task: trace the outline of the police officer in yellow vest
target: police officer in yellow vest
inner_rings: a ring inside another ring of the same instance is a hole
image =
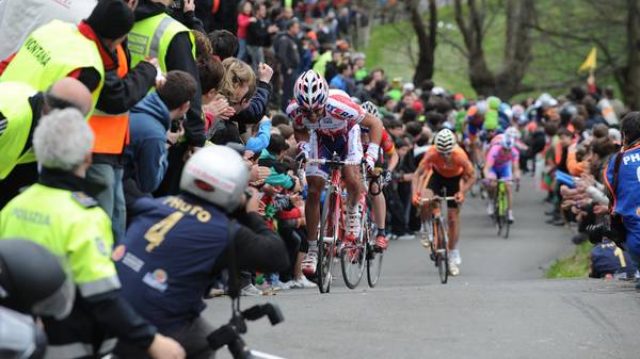
[[[123,174],[122,159],[123,150],[129,141],[129,110],[144,97],[155,84],[157,72],[155,62],[142,60],[133,68],[129,68],[129,56],[126,47],[116,41],[104,40],[104,46],[99,47],[105,70],[105,78],[95,110],[89,121],[95,136],[93,152],[93,163],[86,175],[91,180],[104,182],[106,188],[95,196],[97,201],[111,219],[116,242],[124,235],[126,213],[122,183]],[[132,27],[134,22],[133,7],[137,1],[131,0],[125,2],[121,0],[101,0],[86,21],[87,26],[81,25],[80,30],[88,36],[93,36],[90,29],[101,39],[107,39],[117,37]],[[121,30],[114,27],[113,19],[120,19]]]
[[[132,59],[132,65],[136,64],[149,56],[157,58],[160,68],[164,73],[174,70],[180,70],[188,73],[199,80],[197,65],[195,59],[195,42],[194,37],[190,30],[179,22],[165,13],[174,0],[140,0],[135,12],[135,24],[128,37],[128,46]],[[186,115],[184,126],[187,143],[171,147],[169,155],[169,167],[163,193],[177,193],[179,188],[179,180],[183,165],[182,158],[188,147],[203,147],[205,140],[204,123],[202,119],[201,98],[201,88],[199,82],[196,93],[190,102],[191,106]]]
[[[35,183],[38,176],[32,145],[32,139],[33,131],[37,125],[40,117],[55,109],[61,109],[69,107],[75,107],[85,114],[91,109],[91,95],[85,86],[77,80],[70,78],[65,78],[58,81],[46,92],[38,92],[27,84],[12,82],[0,82],[0,189],[0,210],[10,200],[17,195],[22,187]]]
[[[51,22],[36,29],[27,39],[16,53],[10,57],[8,65],[0,75],[0,81],[23,82],[28,84],[40,91],[47,89],[52,83],[64,77],[74,77],[84,83],[92,94],[93,100],[92,113],[98,101],[105,78],[105,63],[110,61],[109,48],[114,49],[124,41],[133,24],[133,19],[129,16],[120,16],[121,13],[111,14],[104,8],[111,9],[115,1],[121,4],[122,0],[101,0],[88,18],[77,26],[57,20]]]
[[[43,167],[39,181],[11,201],[0,213],[0,238],[17,237],[28,238],[50,250],[61,260],[64,268],[77,287],[77,294],[71,314],[66,319],[42,318],[49,341],[47,358],[92,358],[109,353],[115,343],[107,333],[147,351],[154,358],[184,358],[184,351],[176,342],[156,333],[156,329],[137,314],[119,294],[120,283],[111,256],[113,241],[109,219],[90,194],[96,190],[96,184],[84,179],[85,173],[91,162],[91,151],[93,135],[82,114],[75,109],[57,110],[42,118],[33,135],[33,146],[39,162]]]

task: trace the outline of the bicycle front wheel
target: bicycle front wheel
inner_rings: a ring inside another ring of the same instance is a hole
[[[368,249],[367,256],[367,277],[368,283],[371,288],[375,287],[378,283],[381,275],[382,265],[384,253],[382,252],[375,252],[371,244]]]
[[[504,233],[503,235],[505,239],[509,239],[510,227],[511,224],[508,218],[508,216],[504,216],[503,219],[503,227]]]
[[[332,270],[339,227],[338,218],[338,212],[340,203],[338,194],[334,191],[330,191],[325,200],[322,212],[321,223],[318,234],[318,261],[316,273],[317,283],[320,293],[329,293],[332,279]]]
[[[436,227],[437,236],[436,255],[436,265],[438,269],[440,280],[442,284],[446,284],[448,280],[449,270],[448,252],[447,245],[448,246],[445,226],[443,224],[441,218],[436,218],[434,224]]]
[[[343,245],[340,251],[340,257],[342,273],[345,284],[350,289],[355,289],[361,280],[364,273],[366,262],[366,256],[367,248],[366,244],[358,243],[352,243]]]
[[[349,242],[343,241],[340,251],[340,257],[342,273],[344,281],[347,287],[351,289],[355,289],[361,280],[364,273],[367,256],[367,246],[370,235],[370,223],[368,219],[366,208],[364,208],[361,218],[362,218],[360,235],[355,242]]]

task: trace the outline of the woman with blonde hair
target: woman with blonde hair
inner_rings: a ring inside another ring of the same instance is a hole
[[[247,125],[258,123],[266,113],[271,89],[270,81],[273,71],[267,64],[259,64],[257,77],[249,65],[236,58],[227,58],[222,63],[225,71],[217,92],[226,98],[230,107],[235,110],[235,114],[226,121],[217,121],[211,141],[216,144],[224,145],[229,142],[241,142],[240,133],[244,132]]]

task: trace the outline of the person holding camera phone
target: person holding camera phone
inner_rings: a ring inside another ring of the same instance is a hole
[[[180,140],[180,133],[184,134],[182,119],[190,107],[190,101],[196,90],[196,82],[190,74],[182,71],[170,71],[166,76],[166,81],[164,85],[148,95],[131,110],[130,142],[125,151],[125,182],[133,181],[138,189],[144,193],[151,193],[157,189],[166,173],[168,166],[168,149]]]
[[[210,358],[214,354],[205,338],[215,329],[199,315],[206,308],[203,299],[215,276],[228,266],[230,246],[235,246],[237,270],[258,270],[265,273],[282,271],[290,266],[285,244],[277,234],[270,230],[259,214],[259,197],[248,191],[249,169],[238,153],[229,147],[212,145],[195,152],[187,162],[181,177],[179,195],[155,199],[143,197],[135,202],[131,211],[134,216],[123,242],[114,250],[113,255],[121,282],[123,295],[140,314],[154,324],[161,333],[177,340],[185,349],[189,358]],[[143,358],[146,354],[135,348],[122,343],[115,353],[125,358]]]

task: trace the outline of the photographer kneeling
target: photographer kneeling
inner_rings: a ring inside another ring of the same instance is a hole
[[[235,261],[239,270],[257,270],[268,273],[281,271],[289,267],[289,261],[284,242],[268,228],[258,213],[259,200],[256,196],[246,199],[249,171],[240,155],[232,149],[222,146],[210,146],[197,151],[187,162],[181,177],[179,195],[154,199],[141,197],[133,205],[134,217],[124,240],[113,252],[124,295],[137,311],[156,326],[160,332],[175,339],[183,345],[189,358],[210,358],[215,353],[209,347],[206,337],[215,329],[199,315],[206,306],[203,299],[215,275],[225,269],[230,261],[228,253],[232,245],[237,256]],[[145,354],[130,346],[119,345],[116,350],[117,355],[124,358],[134,357],[143,358]]]

